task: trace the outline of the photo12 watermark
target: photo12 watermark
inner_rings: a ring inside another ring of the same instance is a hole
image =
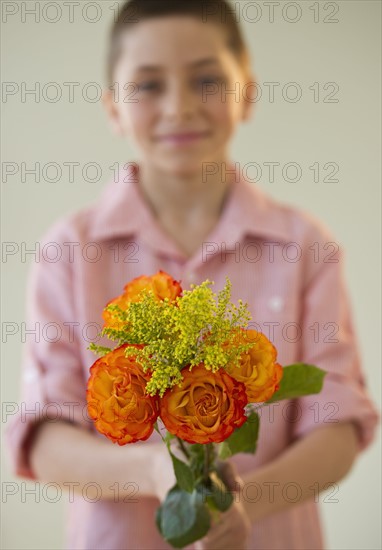
[[[106,402],[101,404],[97,401],[90,401],[86,404],[84,395],[84,401],[43,402],[7,401],[2,402],[1,409],[1,421],[4,425],[17,416],[22,424],[33,424],[43,421],[54,423],[64,420],[74,423],[78,423],[90,429],[94,423],[88,412],[89,406],[100,415],[107,410],[108,416],[119,422],[125,418],[128,422],[128,415],[123,408],[117,409],[115,403],[112,410],[107,409],[110,405]],[[295,425],[302,420],[315,424],[330,424],[339,422],[340,406],[336,401],[312,401],[312,397],[308,404],[301,403],[297,400],[286,400],[286,401],[261,404],[251,407],[251,410],[255,410],[259,417],[268,424],[283,423]],[[24,380],[28,383],[36,383],[39,378],[38,372],[30,368],[24,372]]]
[[[61,342],[72,344],[78,343],[83,344],[101,341],[102,323],[94,321],[83,323],[76,321],[64,321],[60,323],[56,321],[49,321],[44,323],[37,321],[29,322],[1,321],[1,339],[3,344],[17,341],[22,344],[29,343],[44,343],[56,344]],[[339,344],[340,325],[335,321],[315,322],[308,326],[295,321],[282,322],[274,320],[249,321],[248,329],[255,330],[260,334],[264,334],[269,340],[289,344],[296,344],[303,341],[305,345],[312,344]],[[274,306],[275,310],[280,309]]]
[[[260,25],[265,24],[284,23],[288,25],[295,25],[302,22],[311,22],[317,24],[340,24],[340,2],[298,1],[266,1],[237,0],[226,4],[217,1],[203,4],[200,14],[200,20],[205,23],[212,21],[227,22],[228,17],[232,18],[237,22]],[[122,3],[114,0],[101,0],[97,2],[62,1],[28,1],[3,1],[1,8],[2,23],[16,21],[26,24],[46,24],[51,25],[83,23],[94,25],[104,18],[116,20],[121,17]],[[124,10],[123,17],[126,23],[138,23],[141,19],[141,11],[138,3]]]
[[[291,264],[297,263],[308,258],[315,263],[339,263],[339,259],[338,255],[340,250],[339,244],[331,241],[322,243],[315,241],[303,248],[301,244],[293,241],[287,242],[254,240],[247,242],[242,242],[238,241],[229,247],[225,241],[220,242],[212,241],[202,243],[202,261],[207,262],[213,256],[217,255],[222,263],[234,262],[238,264],[242,262],[250,263],[265,262],[269,264],[284,262]]]
[[[2,183],[8,184],[23,183],[49,183],[53,184],[63,182],[64,184],[81,182],[88,183],[97,183],[106,179],[111,180],[115,183],[125,184],[138,182],[137,163],[133,162],[124,163],[114,162],[111,166],[106,167],[95,161],[90,161],[83,163],[68,160],[59,162],[50,160],[45,162],[39,161],[34,161],[33,163],[9,161],[3,161],[1,164],[1,177]]]
[[[56,264],[60,262],[72,264],[83,262],[92,264],[96,264],[106,257],[110,261],[114,263],[134,264],[139,263],[139,254],[140,248],[137,242],[133,241],[126,241],[122,242],[118,241],[106,245],[95,241],[81,243],[77,241],[56,242],[52,241],[41,243],[38,241],[33,243],[10,241],[4,241],[2,244],[2,257],[1,261],[3,264],[16,262],[22,264],[31,262],[38,263]]]
[[[322,161],[313,160],[310,162],[299,162],[295,159],[282,162],[278,160],[252,161],[244,163],[236,162],[230,166],[225,162],[220,163],[212,162],[202,162],[202,179],[203,183],[207,183],[209,179],[214,178],[218,175],[220,176],[222,183],[226,183],[229,179],[233,177],[235,182],[239,182],[241,178],[252,183],[268,183],[283,182],[293,184],[297,183],[303,180],[304,184],[311,183],[338,184],[340,180],[338,176],[340,169],[339,163],[335,161]]]
[[[269,104],[287,103],[294,104],[301,102],[311,103],[336,104],[340,103],[340,87],[338,83],[333,81],[314,82],[280,81],[276,80],[260,82],[250,81],[243,83],[239,81],[229,83],[222,79],[207,80],[203,78],[192,83],[192,88],[196,89],[202,103],[206,103],[212,98],[218,98],[221,103],[239,103],[244,100],[250,103],[256,103],[263,102]],[[46,82],[2,81],[2,103],[38,104],[42,103],[51,104],[63,103],[72,104],[81,102],[94,104],[102,102],[104,88],[104,84],[94,81],[88,82],[70,81],[62,82],[52,81]],[[163,84],[157,80],[142,83],[133,81],[125,82],[115,82],[107,88],[111,92],[114,103],[122,104],[137,103],[150,97],[154,97],[162,92]]]
[[[97,503],[104,499],[115,503],[136,504],[140,502],[139,493],[139,486],[135,481],[115,482],[104,490],[99,482],[91,481],[84,484],[74,481],[65,481],[60,484],[56,482],[24,481],[19,482],[11,481],[3,481],[1,485],[2,503],[18,502],[24,504],[41,503],[56,504],[61,502],[72,503],[79,499],[83,500],[88,503]],[[280,498],[284,501],[292,504],[303,500],[304,486],[294,481],[283,483],[275,481],[265,481],[261,482],[248,482],[241,485],[235,484],[234,489],[220,494],[221,505],[232,496],[235,502],[257,503],[261,501],[271,503]],[[339,502],[338,497],[339,487],[337,483],[329,482],[322,489],[316,481],[308,487],[314,501],[333,504]],[[201,494],[204,502],[208,499],[208,495],[201,487]]]

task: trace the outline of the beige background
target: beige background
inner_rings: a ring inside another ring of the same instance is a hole
[[[242,164],[256,162],[264,168],[259,185],[277,198],[304,208],[325,222],[345,248],[347,279],[370,393],[380,408],[380,237],[380,70],[381,4],[377,1],[347,1],[320,3],[319,23],[314,22],[313,1],[296,2],[302,18],[294,24],[283,19],[280,6],[275,8],[275,20],[272,24],[263,2],[235,2],[245,34],[251,46],[253,68],[261,82],[279,82],[273,104],[267,97],[267,87],[262,84],[263,96],[257,103],[252,120],[241,127],[232,145],[232,159]],[[56,23],[48,22],[55,17],[54,6],[46,6],[47,2],[2,2],[19,12],[2,21],[3,40],[2,81],[30,89],[38,81],[42,88],[53,81],[62,87],[62,99],[53,104],[42,97],[38,103],[30,95],[23,99],[20,91],[3,98],[2,109],[3,123],[2,239],[6,242],[25,243],[29,249],[59,216],[88,204],[101,190],[112,174],[110,167],[115,163],[135,160],[135,155],[128,144],[111,135],[101,103],[85,101],[80,93],[88,82],[103,84],[106,36],[117,2],[97,2],[100,19],[92,24],[85,20],[96,17],[94,2],[85,14],[77,7],[71,24],[68,10],[61,1],[62,17]],[[380,549],[380,447],[376,441],[359,459],[349,476],[341,484],[334,503],[323,494],[320,499],[328,546],[332,549]],[[56,503],[44,501],[43,487],[37,487],[37,495],[21,495],[21,490],[37,486],[11,476],[7,459],[2,457],[2,484],[17,481],[20,493],[2,502],[2,549],[62,548],[64,497]],[[3,291],[2,322],[22,323],[24,317],[26,276],[33,257],[17,255],[3,259]],[[22,347],[20,333],[3,341],[2,364],[2,401],[18,401],[20,363]],[[35,164],[59,163],[63,171],[60,181],[34,181],[33,176],[26,175],[23,182],[20,174],[22,162],[30,169]],[[278,168],[274,182],[269,182],[264,162],[299,163],[302,173],[301,180],[295,183],[287,182]],[[85,182],[80,172],[85,164],[98,162],[103,172],[96,183]],[[302,91],[302,99],[295,103],[284,100],[280,90],[290,82],[297,82]],[[330,171],[323,168],[328,161],[339,165],[338,182],[323,182]],[[30,9],[36,4],[41,16],[40,23],[22,12],[22,3]],[[248,17],[253,19],[256,6],[263,10],[258,22],[245,21],[245,4],[257,4],[249,8]],[[322,101],[335,88],[323,89],[327,82],[334,82],[339,88],[332,103]],[[5,163],[17,163],[19,174],[5,178]],[[66,82],[78,82],[73,102],[69,102]],[[71,182],[64,162],[80,162]],[[321,166],[320,182],[314,182],[311,167],[315,162]],[[308,88],[318,82],[320,93],[319,103],[313,101],[313,91]],[[290,19],[295,18],[295,8],[291,7],[283,14]],[[336,23],[323,22],[324,17],[340,20]],[[53,97],[53,88],[46,89],[49,97]]]

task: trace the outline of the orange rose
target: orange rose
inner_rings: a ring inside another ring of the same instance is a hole
[[[117,330],[122,330],[124,326],[124,322],[118,318],[114,311],[110,311],[105,308],[103,311],[102,316],[104,320],[104,327],[111,328]],[[106,305],[106,307],[111,304],[119,306],[122,310],[126,310],[131,300],[129,300],[127,294],[123,294],[110,301]]]
[[[176,297],[181,295],[182,289],[178,281],[174,280],[170,275],[160,269],[157,273],[151,276],[141,276],[134,279],[125,285],[124,289],[131,302],[140,301],[139,293],[144,289],[152,290],[155,297],[159,300],[163,300],[167,298],[171,301],[175,301]]]
[[[145,289],[152,290],[156,299],[161,300],[167,298],[172,302],[181,294],[182,288],[179,282],[175,280],[169,275],[160,269],[157,273],[151,276],[140,276],[135,278],[125,285],[123,294],[110,301],[107,305],[117,305],[122,309],[126,310],[130,302],[136,302],[141,301],[140,292]],[[112,328],[118,330],[123,328],[124,323],[117,318],[115,313],[104,309],[103,316],[105,323],[104,327]]]
[[[247,403],[247,399],[244,385],[240,382],[235,381],[223,368],[214,373],[206,369],[202,363],[189,371],[186,367],[182,371],[182,387],[176,386],[167,390],[160,402],[160,416],[169,432],[190,443],[200,443],[221,442],[228,438],[236,428],[241,426],[246,420],[244,408]]]
[[[277,355],[277,351],[273,344],[261,333],[255,330],[243,330],[238,333],[239,343],[255,342],[256,344],[246,352],[242,354],[238,367],[231,366],[227,366],[227,371],[233,378],[244,383],[246,388],[247,396],[249,402],[264,402],[270,399],[275,392],[279,389],[279,383],[282,377],[283,371],[281,365],[276,362]]]
[[[141,440],[146,440],[152,434],[155,422],[158,416],[158,398],[145,394],[146,383],[149,377],[136,362],[134,356],[125,358],[124,351],[129,344],[124,344],[96,361],[90,369],[90,376],[87,389],[88,415],[95,421],[96,429],[115,443],[123,445]]]

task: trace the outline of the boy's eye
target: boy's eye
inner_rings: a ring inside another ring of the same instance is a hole
[[[198,79],[197,83],[203,86],[207,84],[221,84],[224,80],[223,78],[219,77],[205,77]]]
[[[158,81],[146,81],[138,84],[138,92],[156,92],[160,91],[162,87],[162,83]],[[221,84],[225,80],[221,77],[212,77],[208,76],[206,77],[198,78],[195,83],[197,87],[203,87],[208,84]]]
[[[145,82],[138,85],[138,91],[150,91],[154,90],[159,89],[160,85],[158,82],[152,81],[148,81],[150,82]]]

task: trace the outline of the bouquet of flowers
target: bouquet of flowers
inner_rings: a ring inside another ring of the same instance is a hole
[[[221,474],[221,462],[237,453],[255,453],[259,428],[259,417],[256,408],[281,399],[289,399],[321,391],[325,371],[314,366],[300,363],[283,367],[277,362],[277,349],[262,333],[246,328],[251,317],[246,305],[240,299],[237,306],[231,303],[231,282],[227,276],[224,288],[217,294],[211,290],[212,282],[207,280],[187,291],[167,273],[160,271],[151,276],[140,276],[127,283],[122,294],[107,304],[103,312],[104,326],[101,334],[118,343],[114,349],[91,344],[89,348],[102,356],[91,366],[87,392],[88,412],[99,432],[120,445],[147,440],[156,428],[167,447],[173,464],[176,481],[157,511],[156,523],[164,539],[174,547],[181,548],[205,536],[210,528],[211,517],[227,510],[233,502],[233,497]]]

